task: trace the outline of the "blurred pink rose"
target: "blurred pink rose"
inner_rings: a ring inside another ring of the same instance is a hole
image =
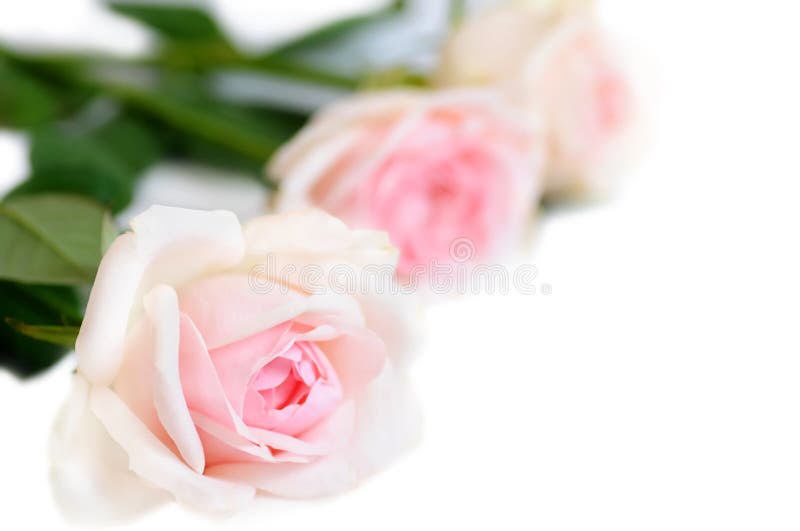
[[[254,287],[251,267],[273,255],[283,265],[345,264],[357,271],[366,262],[393,265],[397,255],[382,232],[350,231],[341,222],[319,211],[258,218],[242,229],[233,213],[154,207],[131,221],[133,231],[119,236],[102,260],[77,343],[78,368],[72,393],[58,422],[53,441],[53,480],[60,503],[73,515],[89,518],[131,513],[168,492],[180,501],[203,510],[230,510],[245,504],[259,490],[282,496],[316,496],[338,492],[351,486],[404,449],[416,437],[416,418],[403,379],[405,323],[395,304],[377,293],[309,295],[292,275],[260,278]]]
[[[568,194],[602,187],[609,169],[619,161],[621,142],[632,111],[631,92],[628,81],[593,19],[587,2],[535,2],[511,1],[496,7],[467,20],[446,43],[437,80],[444,86],[481,86],[497,90],[532,119],[541,120],[545,128],[547,144],[547,166],[545,172],[545,194]]]
[[[352,226],[387,230],[392,243],[400,249],[399,273],[406,276],[415,264],[426,265],[435,258],[440,263],[451,263],[451,245],[457,240],[470,239],[478,262],[492,257],[520,233],[538,200],[542,145],[535,129],[514,117],[499,101],[487,93],[467,91],[414,92],[409,90],[362,94],[322,110],[302,132],[275,155],[268,172],[281,183],[276,208],[284,210],[311,203],[347,221]]]
[[[542,46],[541,55],[529,64],[529,86],[516,86],[518,100],[536,96],[548,132],[549,146],[548,191],[566,193],[602,185],[591,180],[602,176],[605,164],[615,162],[606,158],[616,155],[616,144],[628,121],[631,109],[631,95],[627,80],[613,59],[602,37],[587,19],[575,19],[563,22],[554,29]]]

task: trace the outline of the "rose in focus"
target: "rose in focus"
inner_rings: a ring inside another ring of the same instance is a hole
[[[406,322],[398,304],[376,293],[346,294],[309,294],[295,277],[263,278],[255,292],[249,272],[269,255],[298,269],[310,264],[345,264],[357,271],[366,264],[395,264],[397,253],[382,232],[352,231],[339,221],[319,211],[261,217],[241,227],[233,213],[153,207],[130,222],[133,231],[119,236],[102,260],[76,345],[78,367],[71,394],[58,421],[52,444],[54,488],[61,506],[77,516],[108,517],[132,514],[169,493],[183,503],[205,510],[230,510],[244,505],[258,491],[293,497],[328,495],[350,487],[400,453],[415,440],[417,427],[414,404],[404,384]]]
[[[530,1],[518,0],[504,3],[469,18],[450,36],[444,48],[436,82],[446,87],[477,86],[495,90],[530,117],[544,123],[547,148],[547,166],[545,172],[545,195],[568,195],[602,188],[613,166],[618,163],[632,113],[632,92],[627,79],[593,17],[590,1]]]
[[[516,118],[498,99],[487,93],[467,91],[441,91],[435,92],[387,91],[360,95],[322,110],[303,131],[276,154],[269,168],[269,174],[281,183],[276,205],[279,210],[291,210],[310,203],[340,217],[352,226],[385,230],[400,253],[398,272],[402,278],[414,274],[415,265],[422,269],[434,261],[452,263],[450,248],[455,240],[469,239],[476,250],[475,262],[485,260],[504,250],[522,232],[538,199],[543,147],[536,127]]]

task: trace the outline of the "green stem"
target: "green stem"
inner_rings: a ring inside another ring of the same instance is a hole
[[[361,76],[350,76],[326,70],[280,55],[271,54],[260,57],[247,57],[234,53],[198,54],[189,61],[181,60],[170,54],[153,57],[120,58],[116,56],[95,54],[24,54],[5,52],[7,56],[22,63],[73,70],[111,67],[118,68],[134,68],[141,67],[162,68],[166,70],[207,70],[238,69],[256,72],[268,76],[275,76],[298,82],[339,89],[355,90],[361,82]],[[0,55],[5,53],[0,48]]]
[[[319,27],[307,33],[287,41],[270,50],[264,57],[272,59],[289,55],[310,48],[321,46],[333,41],[342,35],[348,34],[352,31],[366,25],[388,19],[402,12],[406,6],[406,0],[395,0],[374,12],[337,20]]]
[[[362,76],[349,76],[320,69],[279,56],[270,56],[257,59],[250,59],[235,66],[248,70],[252,70],[293,80],[337,89],[354,90],[360,86]]]
[[[215,116],[203,109],[175,99],[166,94],[157,93],[150,90],[97,79],[87,74],[88,69],[81,66],[97,64],[93,61],[84,59],[79,56],[36,56],[32,57],[6,52],[6,56],[38,73],[76,87],[87,89],[111,96],[122,104],[128,106],[165,123],[175,129],[223,147],[262,163],[280,146],[270,144],[267,138],[250,132]],[[121,63],[130,66],[130,62],[125,61]]]
[[[178,130],[182,130],[243,155],[262,161],[266,160],[278,146],[269,146],[264,143],[265,139],[259,135],[252,135],[238,127],[233,126],[191,106],[142,89],[111,83],[97,83],[97,87],[126,105],[157,118]]]

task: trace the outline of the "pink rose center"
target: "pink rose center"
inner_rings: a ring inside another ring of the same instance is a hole
[[[291,344],[282,352],[255,372],[250,381],[245,395],[244,412],[244,419],[247,424],[289,435],[296,435],[310,428],[333,412],[342,399],[342,388],[336,374],[322,351],[312,342],[300,341]]]

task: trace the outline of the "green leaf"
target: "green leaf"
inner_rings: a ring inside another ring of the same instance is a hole
[[[37,130],[32,134],[30,156],[32,171],[30,177],[11,192],[10,197],[53,192],[77,194],[91,198],[106,206],[114,212],[118,212],[131,202],[135,180],[146,168],[158,160],[162,153],[157,137],[141,121],[122,115],[89,132],[71,132],[51,126]]]
[[[41,171],[36,171],[8,194],[7,198],[11,199],[55,193],[62,194],[71,194],[93,199],[116,214],[132,201],[132,182],[121,182],[109,177],[111,175],[90,168],[85,169],[65,167],[60,169]]]
[[[196,7],[176,5],[165,5],[161,3],[153,3],[110,1],[109,6],[112,10],[135,20],[151,28],[167,39],[195,41],[208,40],[224,41],[225,37],[216,22],[203,10]]]
[[[97,204],[87,199],[75,196],[53,194],[24,196],[6,200],[0,204],[0,248],[4,251],[0,259],[0,279],[51,285],[85,283],[92,282],[111,228],[111,219],[107,212]]]
[[[7,61],[0,59],[0,124],[12,127],[27,127],[37,125],[54,119],[59,109],[58,97],[47,85],[20,69],[13,66]]]
[[[465,0],[450,0],[449,4],[449,21],[451,28],[457,28],[465,18],[468,8]]]
[[[243,157],[259,165],[263,165],[275,150],[296,131],[297,119],[284,119],[283,114],[276,114],[274,120],[259,119],[245,109],[215,100],[198,89],[188,89],[185,85],[177,89],[168,87],[157,90],[147,90],[129,86],[107,84],[103,87],[128,107],[148,116],[157,121],[161,129],[165,127]]]
[[[52,75],[54,69],[60,72],[69,68],[68,59],[63,63],[52,64],[43,69],[37,61],[31,61],[0,47],[0,125],[16,128],[27,128],[41,125],[68,115],[84,104],[91,95],[91,90],[64,82],[60,75]]]
[[[30,161],[32,170],[30,177],[11,192],[8,197],[55,192],[76,194],[92,198],[116,212],[125,207],[132,199],[134,174],[122,160],[96,140],[75,134],[71,134],[55,127],[48,127],[34,132],[31,137]]]
[[[141,119],[132,116],[128,113],[119,115],[90,133],[89,138],[114,156],[127,167],[130,173],[135,177],[159,160],[163,154],[163,150],[156,133],[151,126]]]
[[[10,317],[5,318],[6,323],[20,333],[31,338],[45,342],[70,348],[74,348],[75,343],[80,327],[76,326],[40,325],[34,325],[26,324]]]
[[[106,212],[102,222],[100,238],[101,254],[101,258],[103,256],[120,233],[117,226],[112,217],[108,212]]]
[[[396,88],[401,87],[424,88],[429,88],[431,84],[431,80],[421,73],[405,67],[398,66],[393,68],[371,72],[362,79],[360,87],[361,90],[376,90]]]
[[[204,138],[193,135],[182,134],[176,131],[164,132],[165,140],[169,142],[169,152],[170,156],[224,169],[239,171],[261,179],[269,154],[257,157],[248,156],[224,146],[219,145]],[[282,113],[275,113],[258,109],[253,111],[253,116],[264,116],[264,125],[273,127],[268,133],[264,133],[264,138],[271,138],[270,142],[279,145],[290,139],[300,128],[305,121],[304,117]]]
[[[348,90],[357,89],[360,81],[359,76],[349,75],[312,65],[302,59],[293,57],[288,54],[271,54],[249,60],[244,64],[240,65],[244,70],[251,70],[269,76],[275,76],[302,83]]]
[[[60,359],[70,348],[38,340],[22,334],[8,324],[8,320],[26,323],[26,326],[46,326],[61,325],[75,327],[80,324],[82,316],[82,301],[73,288],[29,285],[0,281],[0,366],[5,366],[20,376],[30,376],[48,367]]]
[[[387,5],[368,13],[341,19],[321,26],[284,42],[263,54],[248,58],[241,67],[308,83],[356,91],[360,85],[361,74],[354,75],[323,68],[308,59],[316,52],[328,52],[358,32],[385,21],[403,12],[407,3],[402,0],[395,0]]]
[[[0,281],[0,302],[17,297],[20,301],[20,305],[0,304],[0,320],[9,317],[16,318],[21,321],[35,323],[80,324],[83,318],[82,308],[85,302],[75,287],[22,284],[4,281]],[[32,306],[47,311],[46,319],[40,319],[25,313],[14,312],[15,308],[28,308]]]

